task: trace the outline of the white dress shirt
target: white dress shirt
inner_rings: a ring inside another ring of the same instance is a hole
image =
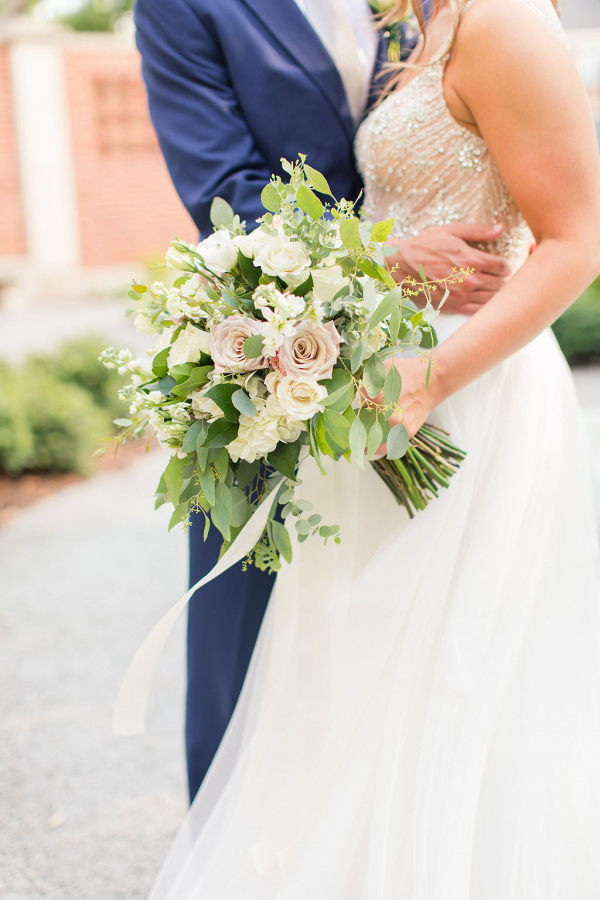
[[[326,48],[339,70],[346,92],[351,111],[356,125],[360,122],[367,103],[378,46],[378,36],[373,24],[373,18],[368,0],[295,0]]]

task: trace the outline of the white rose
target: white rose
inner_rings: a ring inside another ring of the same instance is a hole
[[[210,354],[210,335],[206,332],[199,329],[188,323],[185,329],[181,331],[178,337],[172,346],[169,356],[169,365],[172,366],[180,365],[189,362],[198,362],[201,353]]]
[[[233,268],[237,261],[237,249],[230,235],[227,231],[221,230],[215,232],[198,244],[196,249],[198,253],[202,258],[208,270],[217,275],[222,275]]]
[[[277,386],[277,398],[286,415],[293,419],[302,420],[310,419],[318,412],[324,410],[320,403],[327,395],[327,389],[312,378],[300,378],[295,380],[288,376],[284,376]]]
[[[167,250],[165,259],[168,266],[174,269],[182,271],[188,271],[193,270],[193,265],[189,256],[185,253],[172,246]]]
[[[133,322],[134,327],[138,333],[146,335],[154,335],[156,332],[156,326],[154,326],[150,317],[144,313],[139,312],[136,316]]]
[[[308,278],[310,261],[302,244],[297,241],[291,241],[287,236],[268,236],[259,252],[255,256],[254,265],[261,268],[263,272],[269,275],[279,277],[290,286],[297,286]]]
[[[249,234],[245,235],[237,235],[233,238],[233,242],[247,258],[254,258],[257,253],[261,250],[264,243],[269,237],[261,228],[257,228]]]
[[[330,303],[335,295],[344,286],[350,284],[350,279],[344,276],[343,269],[338,265],[331,265],[317,269],[313,269],[311,273],[314,285],[313,292],[321,303]]]

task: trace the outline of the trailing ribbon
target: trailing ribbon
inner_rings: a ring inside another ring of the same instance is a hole
[[[152,629],[134,656],[128,668],[118,694],[114,710],[112,729],[115,734],[126,736],[145,733],[145,716],[150,689],[156,668],[165,645],[179,616],[195,592],[245,557],[256,546],[266,526],[270,510],[276,495],[276,490],[267,494],[235,540],[212,569],[180,598]]]

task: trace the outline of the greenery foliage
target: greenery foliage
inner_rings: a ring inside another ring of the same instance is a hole
[[[600,361],[600,277],[582,296],[554,325],[554,331],[564,353],[570,363],[579,364],[594,361]]]
[[[16,476],[28,471],[60,471],[88,474],[92,467],[92,455],[101,436],[111,429],[111,420],[115,414],[123,414],[124,405],[114,398],[122,381],[116,373],[108,371],[98,363],[97,359],[104,342],[92,337],[67,342],[56,354],[29,358],[23,365],[12,368],[0,364],[2,387],[0,394],[0,471]]]
[[[84,3],[80,9],[68,15],[61,17],[60,21],[76,31],[89,32],[109,32],[114,30],[116,24],[123,14],[131,10],[133,5],[133,0],[90,0]]]

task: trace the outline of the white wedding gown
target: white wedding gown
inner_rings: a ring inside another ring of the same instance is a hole
[[[294,561],[280,572],[242,695],[226,738],[152,892],[150,900],[600,900],[600,563],[582,424],[570,372],[550,330],[526,348],[442,404],[434,417],[469,455],[447,491],[411,522],[369,465],[364,473],[342,460],[323,479],[309,460],[302,469],[302,496],[312,500],[326,522],[340,524],[343,544],[324,547],[316,538],[294,548]],[[531,237],[483,142],[454,122],[446,106],[442,86],[445,56],[376,108],[360,129],[356,152],[366,180],[366,213],[373,220],[396,216],[396,235],[415,234],[426,227],[455,221],[504,222],[508,229],[497,250],[519,265],[527,258]],[[462,318],[443,316],[436,323],[441,340],[461,325]]]

